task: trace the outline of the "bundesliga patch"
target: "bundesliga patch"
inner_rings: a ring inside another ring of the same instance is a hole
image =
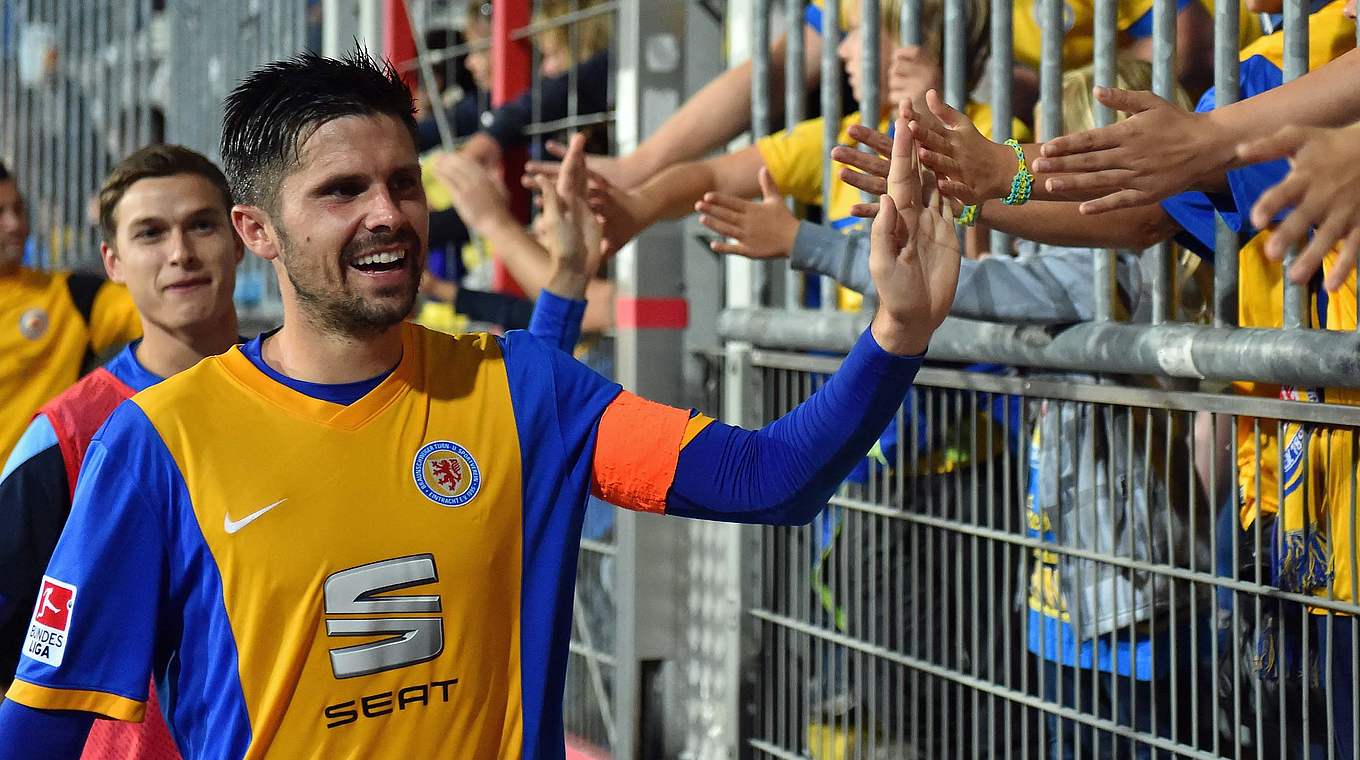
[[[57,668],[62,664],[73,612],[76,587],[44,576],[22,653],[30,658]]]
[[[415,457],[412,472],[415,483],[423,495],[438,504],[450,507],[460,507],[471,501],[480,490],[481,476],[477,462],[465,448],[454,442],[442,440],[428,443],[419,450]]]

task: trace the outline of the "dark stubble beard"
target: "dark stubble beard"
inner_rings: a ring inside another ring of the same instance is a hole
[[[380,334],[404,320],[414,307],[419,285],[419,277],[411,276],[400,291],[379,291],[384,298],[379,302],[370,302],[358,294],[346,290],[342,284],[339,292],[325,292],[301,281],[298,270],[304,266],[300,261],[293,261],[295,250],[291,237],[278,226],[284,268],[298,298],[299,305],[308,320],[321,329],[332,334],[349,337],[364,337]],[[350,241],[341,252],[340,261],[347,262],[373,248],[401,245],[408,250],[406,266],[413,267],[419,264],[415,259],[420,248],[419,236],[409,226],[395,231],[366,235]],[[396,301],[389,300],[386,296],[400,296]]]

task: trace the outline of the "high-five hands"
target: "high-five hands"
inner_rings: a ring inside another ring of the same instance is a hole
[[[870,328],[880,347],[895,354],[914,355],[924,353],[931,336],[952,308],[960,270],[960,250],[950,210],[935,189],[927,186],[929,177],[921,167],[912,133],[903,117],[898,119],[890,155],[885,194],[881,194],[871,233],[870,271],[880,303]]]
[[[783,196],[767,169],[762,167],[759,172],[759,183],[762,194],[761,201],[749,201],[727,193],[709,192],[694,207],[701,214],[700,223],[728,239],[732,242],[717,241],[710,245],[715,253],[734,254],[754,259],[769,259],[789,256],[798,230],[798,219],[787,209]]]
[[[542,241],[549,253],[553,266],[549,289],[558,294],[579,298],[583,296],[588,282],[598,271],[604,259],[601,225],[589,207],[587,173],[584,148],[586,137],[578,132],[571,140],[555,179],[543,174],[525,175],[525,185],[535,188],[541,193],[546,233]]]

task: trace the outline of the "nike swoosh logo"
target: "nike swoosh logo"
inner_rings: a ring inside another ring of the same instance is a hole
[[[223,527],[227,534],[234,534],[263,515],[286,501],[286,498],[275,502],[237,521],[231,520],[229,515],[224,514],[224,520]]]

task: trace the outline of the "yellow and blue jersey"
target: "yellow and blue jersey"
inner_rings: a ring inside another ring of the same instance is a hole
[[[6,459],[39,407],[74,383],[93,358],[141,336],[140,318],[125,287],[89,275],[39,271],[22,267],[12,275],[0,279],[0,381],[0,395],[5,398],[5,414],[0,416],[0,460]]]
[[[1280,570],[1284,584],[1294,590],[1323,594],[1329,585],[1339,599],[1351,599],[1350,569],[1353,552],[1349,545],[1349,479],[1355,460],[1347,434],[1288,423],[1280,431],[1272,420],[1255,421],[1244,417],[1238,421],[1238,490],[1241,503],[1241,524],[1248,528],[1260,514],[1282,514],[1283,553]],[[1264,230],[1253,229],[1246,217],[1261,194],[1281,181],[1289,169],[1285,160],[1249,165],[1227,173],[1227,192],[1211,196],[1193,191],[1164,201],[1162,206],[1183,230],[1177,241],[1206,257],[1213,257],[1215,211],[1239,236],[1239,325],[1245,327],[1282,328],[1283,267],[1265,258],[1264,246],[1281,214]],[[1315,3],[1309,21],[1309,68],[1319,68],[1355,46],[1355,24],[1343,15],[1344,1]],[[1242,50],[1239,83],[1242,98],[1251,97],[1283,84],[1284,33],[1279,32],[1263,37]],[[1355,330],[1355,276],[1351,275],[1337,294],[1327,294],[1315,281],[1310,289],[1309,317],[1312,328]],[[1240,381],[1236,389],[1243,394],[1353,404],[1360,401],[1355,392],[1343,389],[1293,389]],[[1213,90],[1207,92],[1196,108],[1202,112],[1213,109]],[[1333,251],[1324,259],[1324,268],[1332,265],[1337,252]],[[1326,567],[1316,559],[1321,556],[1331,557]],[[1331,531],[1317,530],[1331,519]],[[1281,456],[1280,435],[1286,442]]]
[[[662,511],[679,450],[712,420],[641,401],[525,333],[450,337],[406,325],[401,363],[383,379],[341,386],[319,386],[285,378],[262,362],[259,338],[143,391],[117,409],[89,446],[70,519],[46,573],[10,700],[38,709],[79,710],[125,720],[141,718],[151,673],[177,742],[187,757],[360,756],[381,745],[387,754],[451,757],[560,756],[563,690],[577,542],[588,488],[631,508]],[[613,458],[598,455],[597,438],[628,441],[603,447]]]

